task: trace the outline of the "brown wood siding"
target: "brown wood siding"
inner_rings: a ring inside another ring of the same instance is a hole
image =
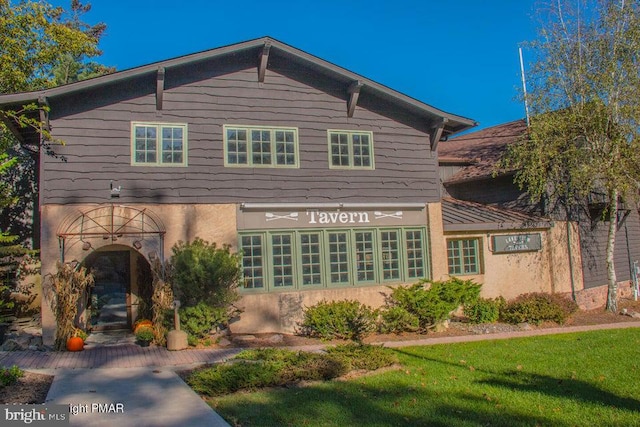
[[[606,263],[606,247],[608,235],[608,222],[598,222],[593,228],[589,221],[581,222],[581,243],[585,289],[604,285],[608,283]],[[637,211],[632,210],[630,214],[620,226],[616,234],[614,261],[618,281],[630,280],[629,257],[632,261],[640,261],[640,217]]]
[[[600,221],[593,227],[586,221],[581,223],[580,238],[580,243],[582,247],[582,266],[584,274],[584,288],[590,288],[608,284],[606,257],[607,251],[606,247],[609,223]],[[632,261],[640,261],[640,217],[637,211],[632,210],[624,223],[620,224],[616,237],[614,256],[614,261],[616,269],[616,276],[619,282],[631,279],[629,265],[629,256]]]
[[[141,78],[126,87],[113,86],[102,91],[67,97],[52,105],[52,127],[54,136],[66,142],[55,150],[65,161],[48,157],[44,161],[43,203],[103,203],[109,200],[109,182],[122,187],[119,203],[313,202],[338,201],[361,202],[433,202],[439,199],[439,180],[436,159],[429,150],[428,126],[407,114],[390,114],[383,105],[378,111],[358,107],[352,119],[346,115],[346,93],[340,98],[343,88],[323,77],[291,71],[287,75],[268,69],[264,84],[258,84],[256,68],[232,69],[211,78],[203,67],[196,76],[177,73],[173,76],[168,72],[162,112],[155,110],[155,77]],[[299,169],[257,168],[224,168],[223,124],[297,127],[299,131]],[[180,123],[188,123],[188,167],[130,166],[130,125],[132,121]],[[330,170],[328,164],[327,129],[363,130],[373,132],[375,161],[375,170]]]

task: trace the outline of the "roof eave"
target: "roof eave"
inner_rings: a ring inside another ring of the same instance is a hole
[[[547,221],[542,221],[533,223],[501,222],[473,223],[445,224],[443,226],[444,232],[470,232],[499,231],[503,232],[510,231],[533,230],[539,229],[543,230],[551,228],[552,223]]]
[[[356,81],[361,83],[366,90],[371,91],[374,95],[398,104],[419,115],[425,116],[433,122],[440,118],[445,119],[444,133],[447,137],[476,126],[477,122],[471,119],[445,112],[350,71],[320,58],[269,37],[263,37],[248,41],[157,62],[54,88],[37,91],[14,94],[0,95],[0,105],[11,105],[32,102],[36,101],[42,97],[50,98],[62,95],[67,95],[87,89],[95,88],[151,73],[157,72],[159,68],[169,69],[191,63],[213,59],[225,55],[252,49],[258,50],[268,44],[271,48],[292,56],[314,68],[318,68],[343,80]]]

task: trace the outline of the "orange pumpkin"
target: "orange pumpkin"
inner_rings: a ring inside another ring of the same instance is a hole
[[[73,336],[75,337],[70,337],[67,341],[66,346],[68,351],[74,352],[77,351],[81,351],[83,350],[84,342],[81,337]]]

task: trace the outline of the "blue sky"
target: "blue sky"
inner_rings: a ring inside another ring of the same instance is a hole
[[[83,19],[90,23],[103,22],[107,24],[107,32],[100,45],[104,53],[99,61],[120,70],[264,36],[269,36],[371,79],[440,109],[476,120],[479,124],[478,129],[514,120],[524,117],[524,107],[517,97],[521,82],[518,47],[535,37],[536,27],[533,17],[536,0],[371,0],[271,1],[195,0],[175,1],[153,0],[92,0],[92,11]],[[69,0],[53,0],[52,4],[68,7]],[[525,68],[528,53],[525,49]]]

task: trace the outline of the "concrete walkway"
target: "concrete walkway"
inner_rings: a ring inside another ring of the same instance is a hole
[[[177,426],[195,427],[208,426],[216,427],[229,426],[221,417],[181,380],[179,376],[171,369],[123,368],[105,368],[89,369],[59,369],[55,371],[54,381],[47,396],[47,403],[71,405],[70,426],[138,427]]]
[[[226,422],[180,379],[175,371],[191,368],[205,364],[221,362],[232,357],[243,349],[236,348],[169,351],[162,347],[142,347],[128,343],[114,346],[96,346],[80,352],[48,352],[30,351],[0,352],[0,366],[15,366],[55,376],[47,398],[47,403],[71,405],[72,411],[77,414],[70,417],[71,425],[86,426],[108,426],[115,425],[119,427],[138,426],[186,427],[193,426],[229,426]],[[442,344],[472,341],[507,339],[512,338],[611,329],[640,328],[640,322],[623,322],[614,324],[541,329],[515,332],[419,339],[411,341],[398,341],[383,343],[389,347]],[[292,348],[297,350],[316,351],[322,349],[325,345],[312,345]]]

